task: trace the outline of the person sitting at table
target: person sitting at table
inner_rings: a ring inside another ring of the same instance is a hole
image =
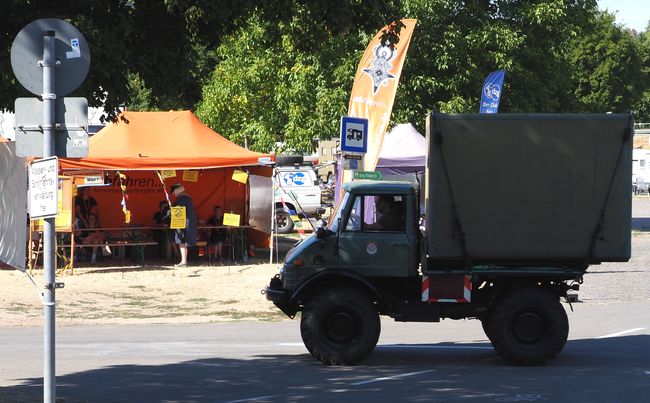
[[[159,247],[160,256],[165,259],[173,258],[172,255],[176,255],[176,250],[175,245],[173,242],[173,234],[169,235],[174,231],[169,230],[171,218],[169,204],[166,199],[159,202],[159,209],[153,216],[153,221],[154,227],[159,227],[153,230],[153,238],[158,243]]]
[[[88,217],[88,227],[86,227],[87,231],[81,231],[86,234],[83,238],[82,243],[86,245],[101,245],[105,243],[106,239],[103,233],[99,230],[93,231],[91,230],[100,227],[98,217],[94,214],[90,214]],[[99,246],[92,246],[92,253],[91,262],[95,263],[97,259],[97,251],[99,248]],[[104,248],[108,255],[111,253],[109,246],[105,244]],[[102,249],[102,254],[104,251]]]
[[[223,243],[227,236],[227,232],[226,228],[210,228],[209,246],[208,250],[210,260],[214,259],[220,263],[223,263],[222,247]],[[213,216],[208,220],[207,224],[212,227],[223,226],[223,215],[221,206],[217,205],[213,208]],[[214,249],[214,255],[213,257],[211,250]]]
[[[99,207],[97,202],[92,196],[88,195],[87,191],[85,187],[77,187],[77,195],[75,199],[75,217],[80,220],[80,228],[90,228],[89,223],[89,217],[92,213],[99,217]]]

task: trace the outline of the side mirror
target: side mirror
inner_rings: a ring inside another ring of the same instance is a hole
[[[324,226],[318,225],[316,229],[316,238],[318,239],[322,239],[326,237],[328,233]]]

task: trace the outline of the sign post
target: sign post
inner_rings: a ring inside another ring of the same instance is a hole
[[[355,171],[364,165],[363,157],[367,151],[368,143],[368,119],[351,117],[345,117],[341,118],[340,141],[340,148],[342,152],[343,160],[343,170],[344,181],[352,179],[352,176]]]
[[[42,98],[42,122],[35,131],[42,130],[42,139],[32,136],[16,136],[16,144],[42,141],[42,155],[21,155],[25,156],[43,157],[44,161],[45,178],[35,178],[36,194],[45,199],[49,198],[49,169],[56,169],[53,184],[58,187],[58,161],[55,157],[53,167],[51,157],[58,155],[68,156],[66,150],[57,150],[55,145],[56,127],[56,109],[57,97],[62,97],[73,91],[84,81],[90,66],[90,55],[87,43],[83,35],[71,24],[59,19],[46,18],[34,21],[27,25],[17,34],[11,49],[11,63],[14,74],[23,87]],[[34,207],[37,214],[44,213],[43,240],[43,263],[45,284],[43,293],[44,315],[44,368],[43,399],[45,403],[54,403],[56,399],[55,358],[55,289],[63,287],[63,283],[55,283],[55,221],[58,199],[54,197],[54,215],[49,201],[39,200]],[[87,155],[87,141],[84,148],[83,135],[73,138],[71,143],[81,149],[78,156]],[[78,122],[57,122],[70,127],[80,126]],[[23,150],[30,150],[38,147],[19,147]],[[40,170],[40,163],[32,171]],[[16,115],[22,115],[23,110],[18,110]]]

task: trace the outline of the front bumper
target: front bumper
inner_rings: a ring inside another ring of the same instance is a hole
[[[269,286],[266,287],[263,292],[268,300],[272,302],[284,313],[289,317],[293,319],[297,312],[297,308],[294,304],[290,303],[290,292],[282,287],[283,283],[277,274],[271,280]]]

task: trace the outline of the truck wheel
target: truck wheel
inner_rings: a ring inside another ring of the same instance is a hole
[[[355,289],[347,287],[338,287],[324,290],[308,301],[302,313],[301,320],[301,334],[304,344],[311,355],[327,365],[352,365],[364,359],[375,349],[380,333],[380,322],[377,308],[367,296]]]
[[[276,209],[276,216],[275,214],[277,232],[281,234],[286,234],[292,232],[293,228],[294,228],[294,224],[289,213],[282,209]]]
[[[497,353],[505,360],[514,365],[542,365],[559,354],[566,342],[569,328],[567,315],[558,298],[552,295],[549,291],[535,287],[528,287],[514,291],[507,295],[498,302],[494,308],[493,313],[488,320],[486,334],[490,339]]]

